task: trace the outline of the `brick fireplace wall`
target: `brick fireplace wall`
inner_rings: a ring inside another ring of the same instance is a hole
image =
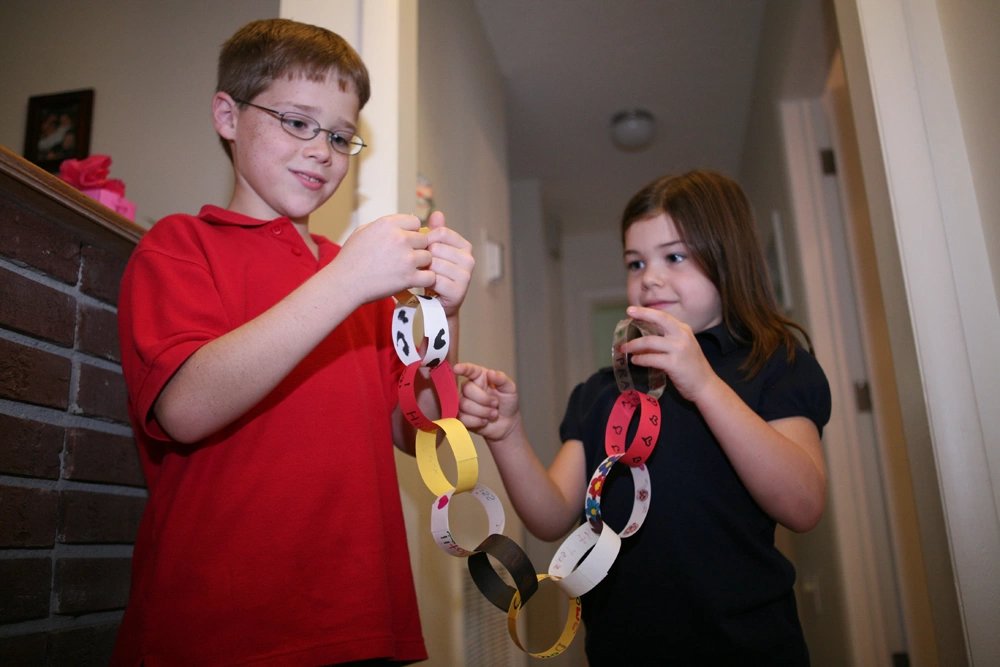
[[[120,366],[116,322],[118,283],[128,257],[143,230],[0,147],[0,665],[106,665],[127,597],[132,544],[145,500],[144,484],[126,415],[126,394]]]

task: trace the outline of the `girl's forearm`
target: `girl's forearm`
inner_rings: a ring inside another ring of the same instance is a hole
[[[803,416],[767,423],[758,415],[721,379],[716,378],[696,398],[695,403],[744,484],[761,508],[779,523],[797,532],[804,532],[814,527],[821,517],[825,505],[826,475],[818,431],[813,423]]]
[[[540,539],[551,541],[559,539],[571,529],[582,512],[584,488],[580,488],[579,498],[571,497],[576,495],[573,491],[560,484],[552,474],[557,470],[559,456],[550,471],[546,469],[539,459],[520,424],[502,441],[486,441],[499,470],[505,488],[518,515],[531,533]]]

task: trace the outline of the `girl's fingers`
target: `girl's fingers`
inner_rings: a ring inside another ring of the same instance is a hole
[[[467,362],[458,362],[451,367],[455,375],[463,377],[470,381],[475,381],[482,376],[485,376],[486,368]]]
[[[488,369],[486,375],[489,382],[499,393],[514,393],[517,387],[511,378],[501,371]]]
[[[662,336],[642,336],[625,343],[622,347],[622,351],[627,354],[632,362],[642,365],[640,357],[643,355],[651,355],[659,353],[664,353],[669,351],[665,338]]]
[[[481,419],[485,421],[490,419],[495,410],[486,405],[473,401],[463,400],[460,406],[460,413],[463,414],[468,415],[474,418]]]
[[[475,400],[471,400],[467,397],[463,397],[460,402],[459,411],[459,418],[469,429],[480,429],[498,418],[499,413],[495,406],[488,403],[483,403]]]
[[[487,380],[487,375],[480,366],[472,370],[465,368],[457,368],[461,366],[469,366],[465,364],[456,364],[456,369],[462,371],[467,380],[461,387],[462,405],[479,405],[490,411],[498,406],[499,401],[494,392],[489,386]]]
[[[508,393],[517,389],[514,383],[503,371],[487,368],[466,362],[459,362],[452,366],[455,375],[464,377],[468,381],[485,391],[491,387],[502,393]]]
[[[676,328],[680,324],[679,320],[668,313],[657,309],[649,308],[638,306],[629,306],[626,311],[627,316],[645,323],[651,325],[655,332],[660,332],[665,335]]]
[[[481,386],[478,381],[472,380],[464,384],[461,389],[463,399],[479,404],[490,405],[490,397],[485,387]]]
[[[465,427],[471,431],[475,432],[486,426],[489,422],[487,419],[471,415],[466,412],[459,413],[459,419]]]

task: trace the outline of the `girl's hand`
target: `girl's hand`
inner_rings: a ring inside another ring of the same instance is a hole
[[[467,293],[475,264],[470,243],[454,230],[446,227],[444,213],[436,211],[429,216],[427,237],[429,250],[432,257],[430,268],[436,276],[432,288],[438,296],[447,316],[456,315]]]
[[[689,326],[670,314],[660,310],[630,305],[626,312],[629,317],[648,324],[661,335],[645,335],[629,341],[621,349],[630,356],[631,363],[641,366],[663,370],[681,395],[694,403],[702,391],[719,378],[706,359],[694,334]]]
[[[454,365],[453,370],[457,376],[465,377],[467,381],[462,384],[458,418],[467,428],[483,437],[490,444],[506,439],[520,424],[519,406],[515,383],[503,372],[468,363],[461,362]]]
[[[826,475],[819,432],[815,424],[806,417],[790,417],[766,422],[747,405],[739,395],[716,374],[707,361],[690,327],[667,313],[649,308],[628,307],[627,315],[646,323],[661,334],[642,336],[625,344],[624,348],[635,364],[664,370],[682,396],[694,403],[744,485],[761,508],[776,521],[795,532],[804,532],[814,527],[821,517],[825,503]]]

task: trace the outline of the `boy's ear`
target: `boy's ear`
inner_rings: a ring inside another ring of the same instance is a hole
[[[227,93],[219,91],[213,96],[212,105],[213,124],[217,133],[224,139],[229,140],[234,140],[238,116],[238,111],[236,103],[231,96]]]

